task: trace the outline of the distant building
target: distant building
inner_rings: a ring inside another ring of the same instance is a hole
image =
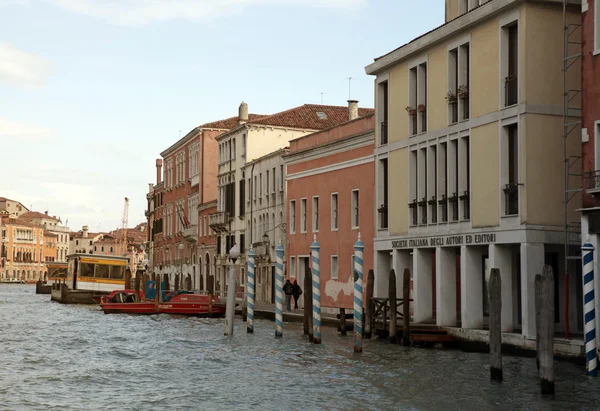
[[[66,262],[66,257],[69,252],[70,232],[69,228],[63,225],[61,219],[54,216],[49,216],[47,211],[43,213],[31,211],[25,213],[20,216],[20,220],[28,221],[34,224],[42,226],[49,232],[56,234],[56,262]]]
[[[75,232],[71,232],[70,235],[69,254],[79,253],[90,254],[94,254],[94,244],[98,241],[102,239],[105,234],[103,233],[95,233],[89,232],[88,226],[83,226],[81,231]]]
[[[374,115],[357,118],[356,102],[351,100],[349,119],[346,123],[291,141],[289,153],[284,157],[287,174],[287,252],[286,259],[290,281],[296,279],[300,286],[304,288],[305,269],[310,265],[310,248],[315,235],[320,247],[321,305],[325,311],[340,308],[353,309],[353,280],[354,246],[360,232],[364,247],[364,267],[373,267],[374,208],[375,176],[374,153]]]
[[[0,218],[0,279],[15,279],[33,282],[43,278],[47,274],[45,264],[46,252],[51,253],[52,246],[45,246],[51,242],[50,238],[44,236],[44,229],[43,227],[18,219],[10,218],[6,215]]]
[[[2,197],[0,197],[0,215],[4,215],[14,219],[19,218],[23,214],[30,210],[18,201],[13,200]]]

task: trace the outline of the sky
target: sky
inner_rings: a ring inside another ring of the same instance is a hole
[[[240,102],[247,102],[251,113],[270,114],[308,103],[346,105],[349,95],[363,107],[374,107],[373,77],[365,74],[364,67],[378,57],[443,23],[445,0],[0,0],[0,196],[20,201],[27,207],[61,217],[75,231],[88,224],[90,231],[107,231],[121,226],[125,196],[130,199],[129,227],[143,221],[149,183],[156,183],[155,159],[181,136],[202,123],[235,116]]]

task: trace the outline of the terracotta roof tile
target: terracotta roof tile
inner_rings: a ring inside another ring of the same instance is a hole
[[[237,127],[239,118],[236,116],[225,119],[212,122],[206,123],[200,126],[200,128],[205,128],[224,129],[229,130]],[[266,117],[268,115],[260,114],[249,114],[249,122],[252,122],[260,118]]]
[[[307,104],[255,120],[248,122],[252,124],[269,125],[281,127],[285,127],[302,129],[321,130],[335,126],[343,123],[348,122],[348,107],[344,106],[334,106],[324,105]],[[359,117],[368,115],[374,112],[374,109],[364,108],[359,108]]]
[[[30,211],[23,214],[18,218],[21,219],[30,219],[41,218],[48,219],[56,221],[59,221],[54,217],[50,216],[43,213],[32,211]]]

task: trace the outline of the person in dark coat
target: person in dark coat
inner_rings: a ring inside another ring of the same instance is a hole
[[[303,293],[301,289],[296,280],[294,280],[294,282],[292,286],[292,293],[294,300],[294,309],[298,309],[298,301],[300,297],[301,294]]]
[[[291,299],[293,290],[293,287],[289,280],[290,279],[287,279],[283,287],[284,295],[285,293],[286,303],[286,307],[287,311],[291,311]]]

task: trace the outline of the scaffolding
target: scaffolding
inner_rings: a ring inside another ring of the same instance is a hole
[[[576,131],[581,127],[581,105],[576,103],[581,100],[581,89],[572,89],[568,79],[570,70],[576,70],[579,66],[577,62],[581,60],[582,53],[581,32],[581,24],[569,23],[567,16],[567,6],[573,0],[563,0],[563,64],[562,68],[563,80],[563,128],[564,176],[564,266],[566,289],[568,294],[568,272],[575,273],[581,257],[580,247],[570,244],[581,244],[581,221],[569,221],[569,203],[573,200],[579,200],[580,196],[576,195],[582,193],[582,162],[581,155],[573,156],[569,151],[568,139],[578,135]],[[566,336],[568,339],[568,307],[565,311],[566,329]],[[572,177],[577,181],[576,185],[569,184]]]

